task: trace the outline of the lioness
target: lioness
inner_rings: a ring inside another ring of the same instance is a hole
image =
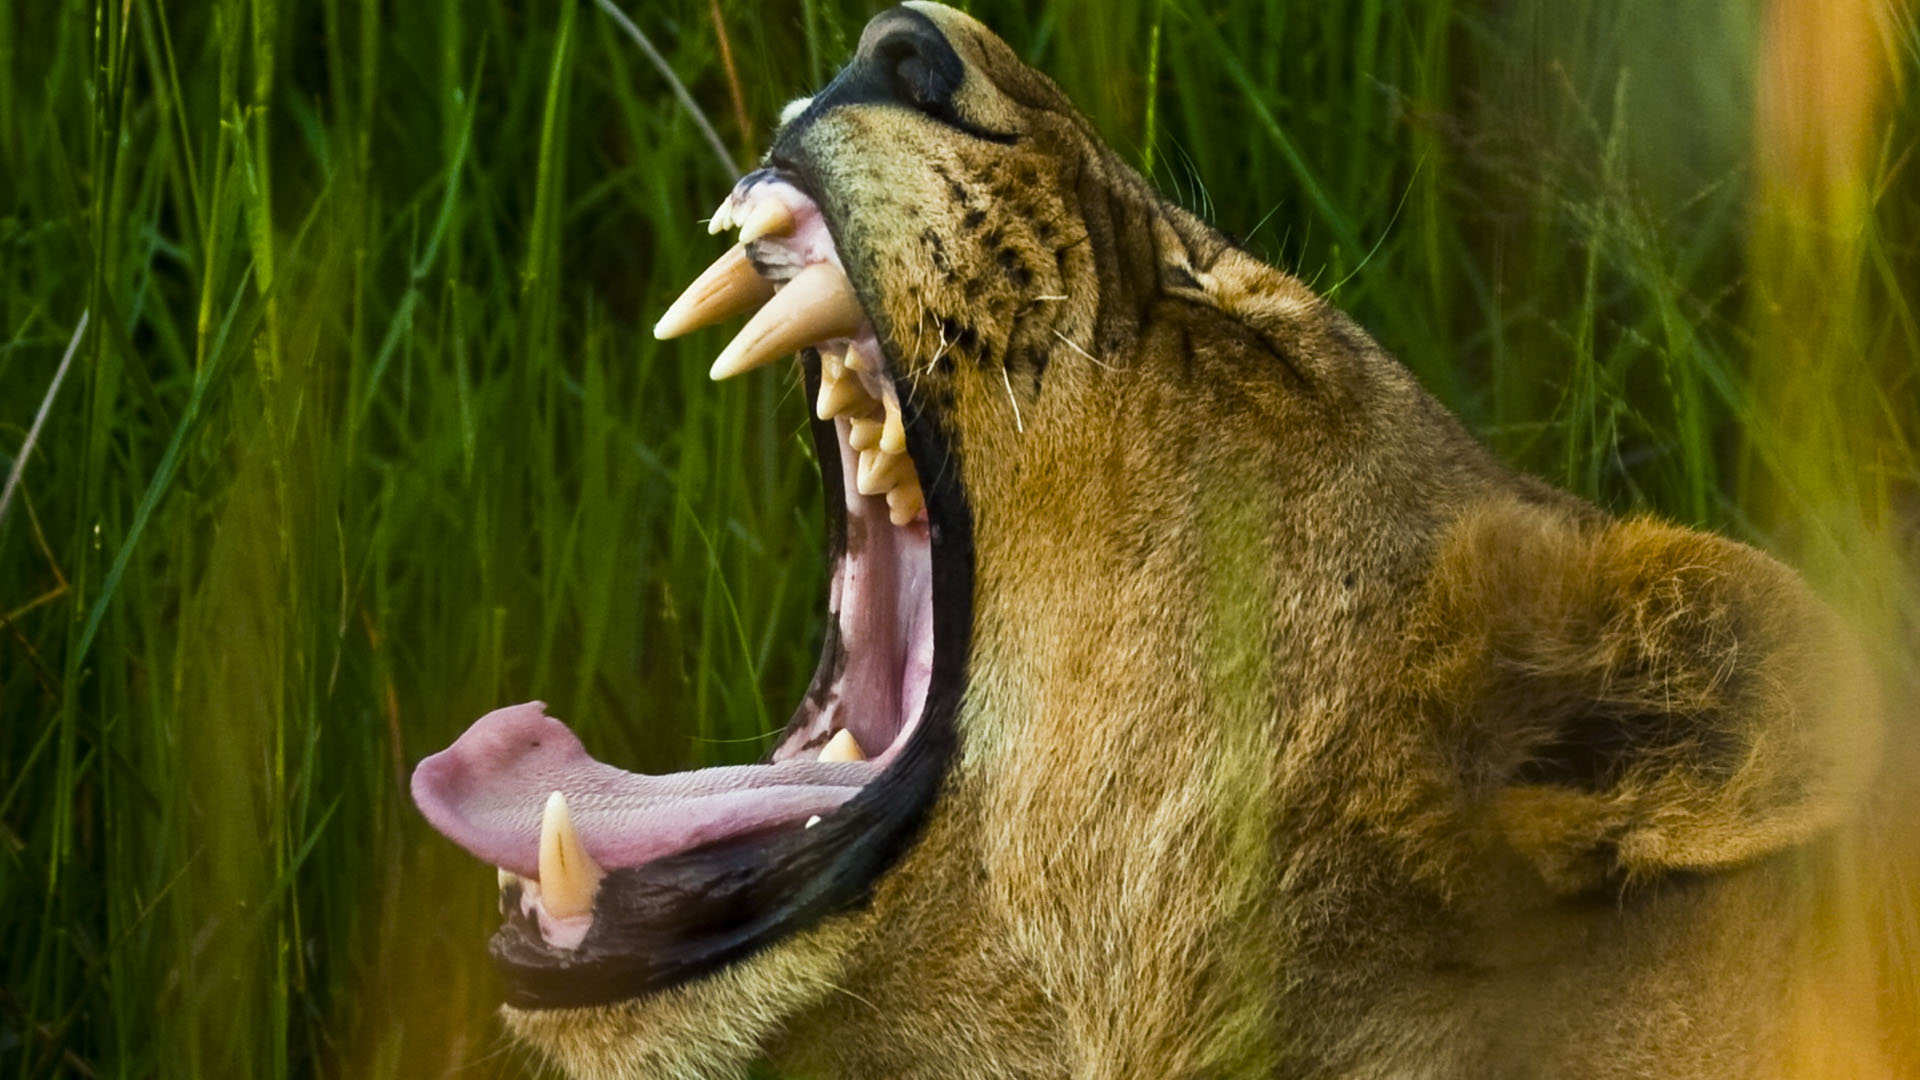
[[[513,1030],[577,1076],[733,1077],[764,1055],[800,1076],[897,1077],[1768,1076],[1822,1067],[1857,1076],[1885,1067],[1865,1017],[1839,1007],[1855,969],[1813,933],[1819,839],[1848,817],[1876,758],[1871,682],[1835,620],[1781,564],[1740,544],[1647,520],[1621,521],[1499,464],[1350,319],[1155,192],[1098,139],[1059,90],[968,15],[914,2],[876,16],[841,75],[788,113],[762,168],[741,180],[713,219],[741,239],[660,321],[661,337],[754,312],[712,369],[718,379],[801,354],[825,489],[832,556],[830,619],[818,673],[768,762],[655,778],[600,765],[537,703],[492,712],[414,774],[415,801],[439,830],[500,869],[505,923],[493,941]]]

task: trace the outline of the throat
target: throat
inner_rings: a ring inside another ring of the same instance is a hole
[[[887,764],[906,742],[924,707],[933,664],[932,564],[928,523],[923,512],[899,525],[885,496],[861,492],[862,452],[854,448],[855,419],[840,415],[831,421],[844,517],[843,545],[831,568],[829,655],[773,756],[775,762],[816,754],[844,729],[879,764]]]

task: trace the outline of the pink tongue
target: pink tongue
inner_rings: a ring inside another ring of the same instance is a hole
[[[543,703],[533,702],[495,710],[482,717],[448,748],[423,760],[412,774],[411,790],[416,805],[435,828],[482,860],[526,877],[537,877],[541,810],[552,791],[564,793],[575,825],[589,854],[606,869],[629,867],[711,842],[828,813],[853,796],[876,773],[874,764],[789,761],[768,765],[726,766],[660,776],[629,773],[592,759],[566,725],[545,715]]]

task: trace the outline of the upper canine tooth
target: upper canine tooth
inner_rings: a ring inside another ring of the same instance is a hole
[[[818,760],[822,762],[852,762],[863,761],[867,758],[851,731],[843,728],[835,734],[821,751]]]
[[[888,396],[883,402],[885,412],[883,432],[878,447],[885,452],[896,454],[904,453],[906,448],[900,407],[892,397]]]
[[[698,277],[670,307],[654,327],[654,335],[661,340],[670,339],[766,304],[774,295],[773,285],[760,276],[748,259],[743,246],[735,246]]]
[[[548,798],[542,814],[539,850],[539,878],[541,902],[548,913],[557,918],[571,918],[591,912],[595,895],[605,872],[587,853],[573,825],[566,801],[562,793],[556,790]]]
[[[766,236],[785,236],[791,234],[795,225],[794,213],[778,196],[770,196],[763,199],[753,211],[741,227],[739,239],[742,244],[747,244]]]
[[[852,335],[866,318],[844,272],[830,263],[817,263],[807,266],[760,308],[715,362],[710,371],[711,379],[724,379],[764,365],[814,342]]]

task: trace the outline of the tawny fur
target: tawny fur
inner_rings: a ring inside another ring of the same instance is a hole
[[[1840,627],[1787,568],[1750,548],[1648,520],[1619,521],[1500,465],[1358,328],[1292,277],[1261,264],[1156,194],[1099,141],[1056,88],[966,15],[919,4],[968,64],[958,113],[1017,142],[984,144],[904,109],[850,105],[824,114],[791,141],[814,171],[850,276],[910,385],[910,409],[945,430],[954,455],[922,469],[958,469],[975,521],[974,629],[958,760],[923,838],[880,882],[874,902],[683,989],[614,1007],[510,1016],[514,1030],[578,1076],[731,1077],[762,1053],[799,1077],[1547,1077],[1872,1075],[1889,1069],[1870,1010],[1872,969],[1818,925],[1820,868],[1845,855],[1837,836],[1870,778],[1877,729],[1870,680]]]

